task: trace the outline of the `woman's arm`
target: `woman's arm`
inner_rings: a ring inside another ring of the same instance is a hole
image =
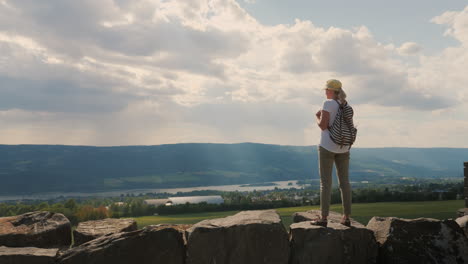
[[[325,130],[329,128],[328,127],[330,115],[328,111],[321,110],[320,112],[317,112],[316,117],[316,121],[321,130]]]

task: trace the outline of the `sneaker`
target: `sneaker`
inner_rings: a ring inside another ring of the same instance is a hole
[[[327,227],[328,222],[327,219],[324,219],[318,218],[313,220],[312,221],[311,219],[310,224],[324,227]]]
[[[351,220],[348,218],[344,220],[341,220],[340,224],[344,225],[348,227],[351,227]]]

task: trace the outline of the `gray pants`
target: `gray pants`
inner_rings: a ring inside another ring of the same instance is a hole
[[[319,170],[321,182],[320,195],[320,201],[322,216],[324,217],[328,216],[331,196],[333,162],[335,163],[341,195],[343,208],[343,212],[346,216],[351,214],[351,189],[349,181],[349,166],[350,152],[342,153],[337,153],[331,152],[320,146],[318,147],[319,166]]]

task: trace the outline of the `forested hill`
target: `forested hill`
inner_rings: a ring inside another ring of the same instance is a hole
[[[231,184],[300,179],[318,178],[317,146],[285,146],[250,143],[230,144],[184,143],[152,146],[127,146],[105,147],[50,145],[0,145],[0,194],[24,194],[55,191],[65,192],[70,191],[88,192],[110,190],[141,188],[160,188]],[[351,165],[350,172],[352,181],[372,180],[383,177],[462,177],[464,161],[468,161],[468,149],[438,148],[352,148],[351,153]]]

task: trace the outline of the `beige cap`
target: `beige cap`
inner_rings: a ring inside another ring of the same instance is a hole
[[[334,91],[340,91],[342,88],[342,84],[339,80],[333,79],[329,79],[331,80],[328,80],[324,89],[326,89]]]

